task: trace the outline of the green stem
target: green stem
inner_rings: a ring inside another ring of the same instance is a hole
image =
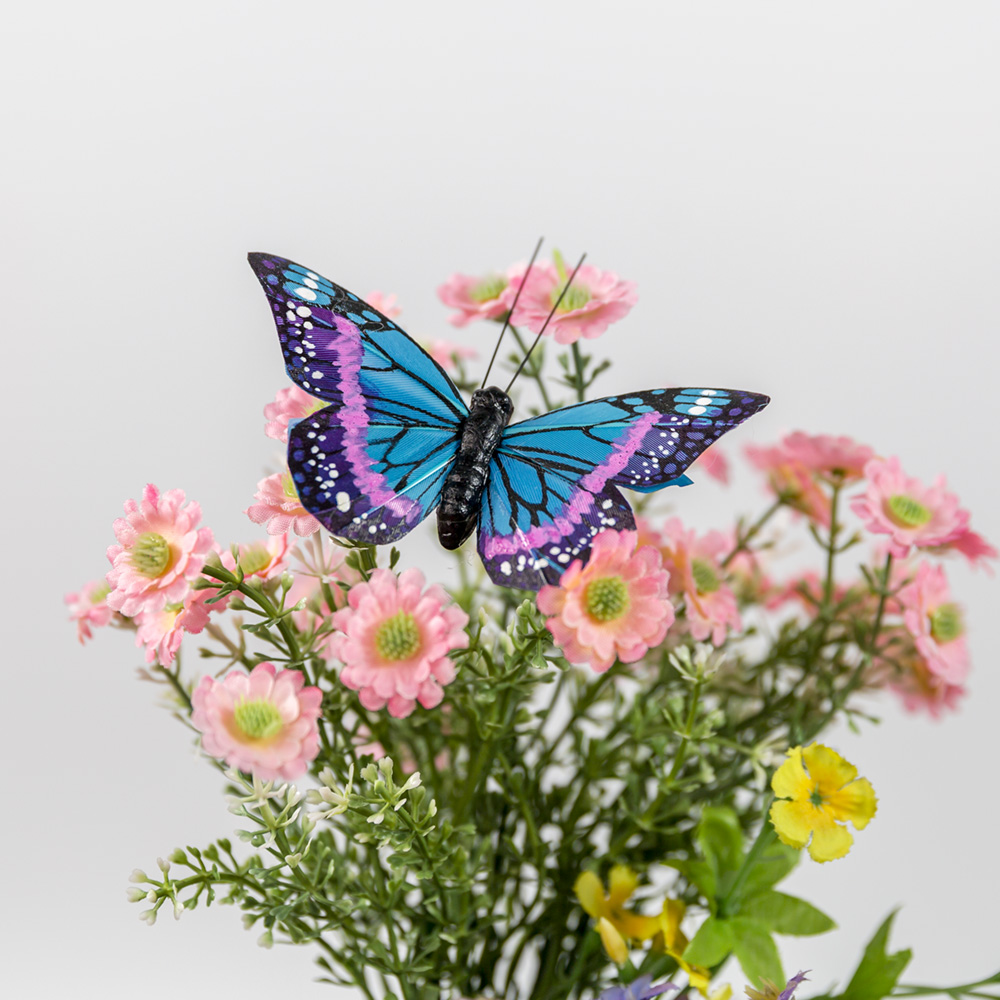
[[[533,356],[525,366],[525,370],[529,376],[534,379],[539,389],[546,411],[554,408],[546,389],[541,371],[541,365],[536,356]],[[523,354],[527,354],[528,348],[517,329],[513,325],[509,327]]]
[[[769,819],[769,811],[774,796],[769,796],[762,809],[763,823],[760,831],[738,872],[735,880],[726,895],[719,901],[718,910],[720,917],[725,917],[731,915],[728,908],[730,903],[739,900],[739,893],[757,860],[776,838],[776,833]]]
[[[741,552],[747,550],[748,544],[762,529],[771,518],[783,505],[784,501],[780,497],[771,504],[751,527],[740,536],[735,547],[721,562],[721,567],[726,568],[733,559]]]
[[[578,347],[578,343],[574,341],[571,345],[571,349],[576,375],[576,382],[575,386],[577,393],[578,402],[584,402],[586,397],[586,388],[584,372],[585,371],[583,357]]]
[[[158,664],[155,669],[159,670],[167,679],[187,707],[188,712],[192,712],[193,706],[192,701],[188,693],[179,680],[180,666],[179,661],[176,674],[167,668]]]

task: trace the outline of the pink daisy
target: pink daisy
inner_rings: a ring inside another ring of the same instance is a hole
[[[247,508],[244,512],[255,524],[264,525],[269,535],[280,535],[292,530],[300,537],[311,535],[321,527],[320,522],[302,506],[290,475],[287,471],[269,476],[258,482],[255,497],[259,502]]]
[[[324,401],[310,395],[293,384],[278,391],[273,402],[265,405],[264,414],[267,420],[265,427],[265,434],[273,439],[286,442],[289,423],[303,418],[327,405]]]
[[[494,273],[484,276],[454,274],[437,289],[438,296],[445,305],[458,310],[449,317],[449,322],[460,328],[477,319],[500,320],[509,312],[514,296],[512,281],[521,277],[526,269],[525,265],[514,265],[504,274]]]
[[[350,588],[347,607],[337,611],[332,620],[337,630],[330,644],[331,655],[345,664],[339,675],[345,686],[358,691],[363,707],[376,711],[388,705],[389,714],[397,718],[408,717],[418,702],[427,709],[438,705],[443,697],[442,687],[454,678],[455,668],[447,652],[468,646],[467,615],[452,603],[441,586],[425,587],[424,575],[417,569],[410,569],[397,576],[388,569],[375,569],[369,580]]]
[[[698,641],[710,639],[716,647],[724,643],[728,627],[739,631],[741,622],[734,591],[724,581],[725,574],[719,562],[731,551],[730,541],[723,532],[713,531],[699,537],[693,530],[685,529],[679,518],[671,518],[664,525],[664,539],[662,552],[665,565],[670,573],[670,594],[683,595],[685,602],[685,615],[691,635]]]
[[[105,600],[111,589],[105,580],[85,583],[80,591],[66,594],[64,600],[70,611],[69,620],[77,622],[78,639],[81,644],[92,638],[92,628],[108,625],[114,613]]]
[[[126,517],[115,520],[113,527],[119,544],[110,546],[106,552],[113,568],[105,576],[112,590],[105,599],[110,608],[130,617],[142,611],[154,611],[183,600],[193,580],[198,577],[213,543],[211,529],[195,527],[202,516],[200,506],[194,502],[184,505],[185,493],[178,489],[161,494],[153,484],[147,484],[140,503],[130,499],[124,505]]]
[[[752,464],[766,473],[770,490],[788,506],[824,527],[829,527],[831,519],[831,500],[807,465],[803,463],[798,454],[782,444],[766,447],[750,445],[745,448],[745,452]]]
[[[900,590],[897,597],[906,627],[913,637],[917,650],[925,660],[930,671],[948,684],[957,684],[965,679],[969,668],[969,658],[961,610],[952,600],[944,569],[925,562],[920,564],[913,582]]]
[[[933,719],[939,719],[944,711],[953,711],[957,709],[959,700],[965,695],[966,691],[961,685],[950,683],[930,669],[929,663],[914,649],[909,655],[901,657],[902,673],[897,670],[890,687],[899,695],[906,710],[912,712],[927,711]]]
[[[291,545],[287,534],[273,535],[266,540],[237,545],[239,564],[246,578],[256,578],[266,580],[279,575],[286,569]],[[233,571],[237,565],[232,552],[228,550],[221,555],[221,560],[226,569]]]
[[[391,319],[398,317],[402,311],[396,304],[396,294],[385,294],[379,291],[372,291],[365,297],[365,301],[374,309],[379,312],[384,316]]]
[[[810,435],[798,431],[787,435],[780,444],[787,455],[813,472],[839,477],[846,481],[863,479],[865,464],[875,456],[873,448],[858,443],[846,436]]]
[[[228,597],[211,604],[206,603],[218,593],[213,587],[189,592],[183,603],[169,604],[160,610],[140,612],[134,619],[137,626],[136,645],[145,648],[145,659],[147,663],[158,663],[163,666],[169,666],[174,660],[185,633],[199,634],[208,622],[211,613],[224,610],[229,601]]]
[[[941,475],[930,488],[903,473],[898,457],[885,460],[874,459],[866,464],[864,473],[868,481],[867,492],[852,501],[851,508],[864,522],[870,532],[890,535],[889,551],[896,557],[905,557],[913,546],[924,548],[942,545],[960,537],[968,528],[969,513],[959,508],[958,498],[945,490],[945,479]]]
[[[446,372],[457,368],[457,361],[475,359],[478,355],[474,349],[445,340],[438,339],[428,342],[424,345],[428,353]]]
[[[623,318],[637,302],[637,287],[634,282],[620,280],[617,274],[584,264],[579,270],[545,332],[561,344],[571,344],[581,338],[596,338],[605,332],[610,324]],[[518,303],[516,321],[535,333],[539,332],[568,280],[565,268],[543,261],[533,267],[526,281]],[[524,278],[518,278],[510,286],[516,290]]]
[[[549,617],[546,625],[567,659],[574,663],[587,663],[597,672],[604,672],[618,659],[625,663],[637,661],[650,649],[661,644],[674,620],[674,610],[668,598],[668,573],[662,568],[660,554],[651,545],[637,548],[638,532],[606,530],[594,537],[590,559],[585,567],[580,560],[574,560],[562,575],[558,586],[545,585],[538,594],[537,605],[540,611]]]
[[[933,551],[937,554],[947,554],[953,552],[957,552],[965,556],[973,567],[982,567],[993,576],[993,570],[984,560],[991,559],[995,560],[1000,554],[996,548],[986,541],[984,537],[966,527],[958,534],[942,545],[933,547]]]
[[[205,675],[193,693],[192,725],[202,733],[202,748],[209,755],[226,761],[228,765],[266,780],[294,779],[306,772],[309,763],[317,756],[319,745],[317,720],[321,713],[322,691],[317,687],[304,687],[302,672],[294,670],[277,671],[273,663],[263,661],[248,674],[232,671],[221,681]]]

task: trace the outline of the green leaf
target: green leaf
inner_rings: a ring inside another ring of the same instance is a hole
[[[733,951],[739,961],[750,984],[756,988],[760,988],[761,979],[765,978],[782,987],[786,981],[777,948],[771,936],[765,928],[747,918],[737,917],[729,921],[734,934]]]
[[[847,1000],[877,1000],[890,994],[912,955],[911,950],[906,949],[890,955],[886,950],[890,931],[896,912],[893,910],[877,930],[866,948],[861,961],[845,991],[841,996]]]
[[[801,851],[774,841],[761,855],[749,873],[744,883],[743,894],[748,897],[776,884],[787,876],[794,868],[800,859]]]
[[[683,954],[683,958],[692,964],[709,967],[721,964],[733,949],[734,945],[733,929],[728,921],[710,916],[702,924]]]
[[[697,834],[697,839],[702,852],[717,874],[738,870],[741,865],[743,857],[743,834],[738,818],[733,810],[723,807],[710,807],[704,808]]]
[[[833,929],[837,926],[831,918],[804,900],[772,890],[766,890],[746,900],[740,908],[740,915],[746,917],[776,933],[789,935],[804,936],[819,934]]]
[[[667,866],[675,869],[681,873],[690,883],[698,888],[704,898],[713,904],[716,899],[718,886],[716,875],[707,862],[696,860],[691,861],[668,861],[662,862]]]

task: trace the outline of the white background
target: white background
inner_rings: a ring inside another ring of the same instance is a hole
[[[253,248],[303,261],[362,294],[374,288],[398,293],[405,327],[420,337],[451,335],[434,288],[454,270],[477,272],[525,258],[537,236],[638,282],[640,304],[596,346],[617,358],[606,392],[674,384],[733,385],[770,393],[775,402],[730,444],[766,443],[790,428],[856,435],[927,481],[943,470],[982,533],[998,542],[996,427],[1000,6],[989,2],[558,4],[114,3],[11,5],[2,34],[4,396],[7,432],[5,626],[2,977],[10,997],[322,995],[305,951],[257,949],[232,910],[213,908],[147,929],[124,897],[128,871],[183,843],[203,844],[234,829],[214,772],[195,759],[188,737],[131,675],[140,657],[124,635],[106,633],[81,651],[61,596],[104,571],[112,520],[147,481],[188,491],[222,542],[258,536],[241,512],[275,450],[263,435],[261,408],[285,382],[267,309],[243,256]],[[988,974],[998,967],[996,730],[1000,692],[995,651],[997,581],[954,564],[950,579],[969,612],[974,669],[963,711],[941,723],[902,715],[887,695],[879,729],[830,738],[876,785],[880,813],[844,862],[802,866],[790,886],[836,917],[841,929],[821,939],[785,939],[786,968],[811,968],[814,989],[849,976],[864,941],[889,909],[903,903],[893,942],[917,949],[906,980],[959,982]],[[676,498],[685,519],[719,527],[764,499],[748,474],[727,493],[703,481]],[[481,325],[457,336],[488,352],[494,328]]]

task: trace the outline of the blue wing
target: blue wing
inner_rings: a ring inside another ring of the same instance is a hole
[[[331,533],[356,541],[384,544],[402,537],[435,508],[458,446],[460,424],[469,412],[456,387],[438,364],[391,321],[350,292],[305,267],[273,255],[251,253],[249,261],[270,302],[288,374],[301,389],[331,404],[289,427],[288,466],[302,503]]]
[[[769,397],[739,390],[678,388],[653,390],[596,400],[560,409],[510,426],[493,458],[479,522],[479,551],[490,576],[496,583],[529,589],[556,582],[572,559],[588,560],[592,537],[606,528],[623,530],[635,527],[632,512],[618,487],[647,492],[689,482],[683,471],[718,437],[767,405]]]

